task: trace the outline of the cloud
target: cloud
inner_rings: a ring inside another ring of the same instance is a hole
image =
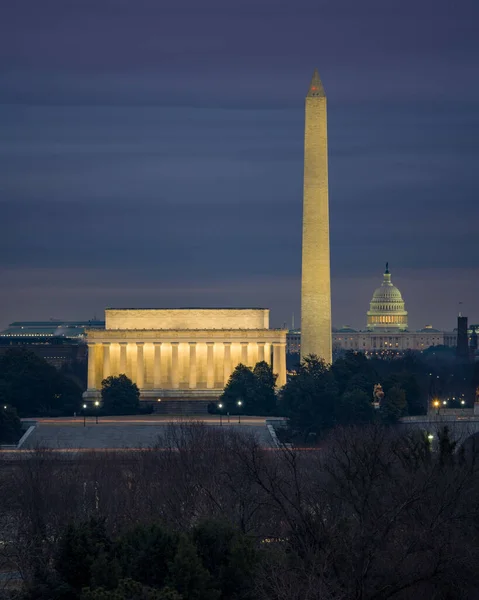
[[[11,280],[1,298],[2,318],[32,318],[54,311],[59,314],[101,311],[105,303],[151,303],[166,296],[171,303],[265,304],[271,307],[277,323],[299,314],[303,127],[303,99],[313,67],[318,64],[328,93],[330,168],[331,244],[335,321],[361,325],[370,295],[387,259],[402,278],[418,327],[432,315],[436,324],[449,324],[456,298],[470,297],[472,274],[478,265],[476,224],[478,220],[479,81],[475,74],[479,43],[475,27],[479,11],[476,2],[453,7],[445,0],[437,0],[432,13],[427,3],[338,0],[299,0],[295,3],[260,0],[226,3],[218,1],[76,0],[18,0],[5,7],[0,25],[0,208],[2,216],[0,247],[3,268],[19,274],[19,282]]]

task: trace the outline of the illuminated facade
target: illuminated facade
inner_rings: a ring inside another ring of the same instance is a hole
[[[345,327],[333,332],[333,344],[334,350],[351,350],[362,351],[368,353],[377,353],[387,351],[396,351],[415,350],[419,351],[436,346],[444,346],[455,347],[457,342],[457,332],[446,332],[433,329],[431,326],[427,326],[422,329],[417,331],[386,330],[372,331],[357,331],[351,328]]]
[[[302,275],[301,302],[302,356],[316,354],[330,364],[332,357],[330,270],[329,221],[328,175],[327,105],[325,91],[316,69],[305,100],[304,178],[303,199]]]
[[[140,388],[140,399],[147,401],[168,400],[214,400],[220,395],[232,372],[239,362],[252,367],[258,362],[264,360],[272,366],[274,372],[278,374],[277,384],[279,388],[286,383],[286,330],[269,329],[269,309],[106,309],[105,330],[92,329],[87,332],[88,354],[88,388],[84,395],[85,400],[93,400],[99,398],[101,390],[101,381],[108,376],[124,373]]]
[[[333,351],[349,350],[362,351],[368,353],[376,353],[387,351],[423,350],[436,346],[447,346],[455,349],[457,342],[457,331],[448,332],[436,330],[429,326],[417,331],[370,331],[359,331],[346,326],[339,329],[332,329]],[[287,354],[295,354],[300,352],[301,342],[301,330],[291,330],[287,336]]]
[[[383,331],[405,331],[408,327],[407,311],[399,289],[392,284],[388,264],[386,262],[386,268],[381,286],[375,290],[370,305],[370,309],[367,313],[367,330],[380,332]]]

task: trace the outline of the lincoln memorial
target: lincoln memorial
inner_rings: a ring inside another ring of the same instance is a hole
[[[277,375],[277,386],[281,388],[286,382],[286,330],[269,328],[269,309],[248,308],[244,309],[107,309],[105,315],[105,329],[92,329],[87,331],[88,353],[88,388],[84,395],[85,400],[95,400],[100,397],[102,380],[111,375],[125,374],[140,388],[140,397],[142,401],[173,400],[214,400],[219,396],[235,367],[240,363],[253,367],[259,361],[267,361]]]

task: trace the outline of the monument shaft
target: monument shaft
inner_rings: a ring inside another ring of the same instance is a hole
[[[317,71],[315,70],[305,102],[304,186],[303,197],[302,279],[301,302],[301,358],[314,354],[323,359],[329,364],[332,360],[332,337],[330,271],[328,174],[327,119],[327,105],[325,93]]]

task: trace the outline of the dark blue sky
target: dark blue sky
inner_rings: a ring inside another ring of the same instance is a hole
[[[100,317],[105,306],[265,306],[271,308],[273,326],[299,318],[304,98],[314,66],[318,67],[328,95],[329,122],[331,239],[334,325],[364,326],[368,302],[388,259],[395,282],[404,294],[412,328],[427,324],[452,329],[460,300],[472,321],[479,322],[479,34],[478,0],[230,0],[17,0],[5,4],[0,22],[0,276],[0,325],[19,319]]]

